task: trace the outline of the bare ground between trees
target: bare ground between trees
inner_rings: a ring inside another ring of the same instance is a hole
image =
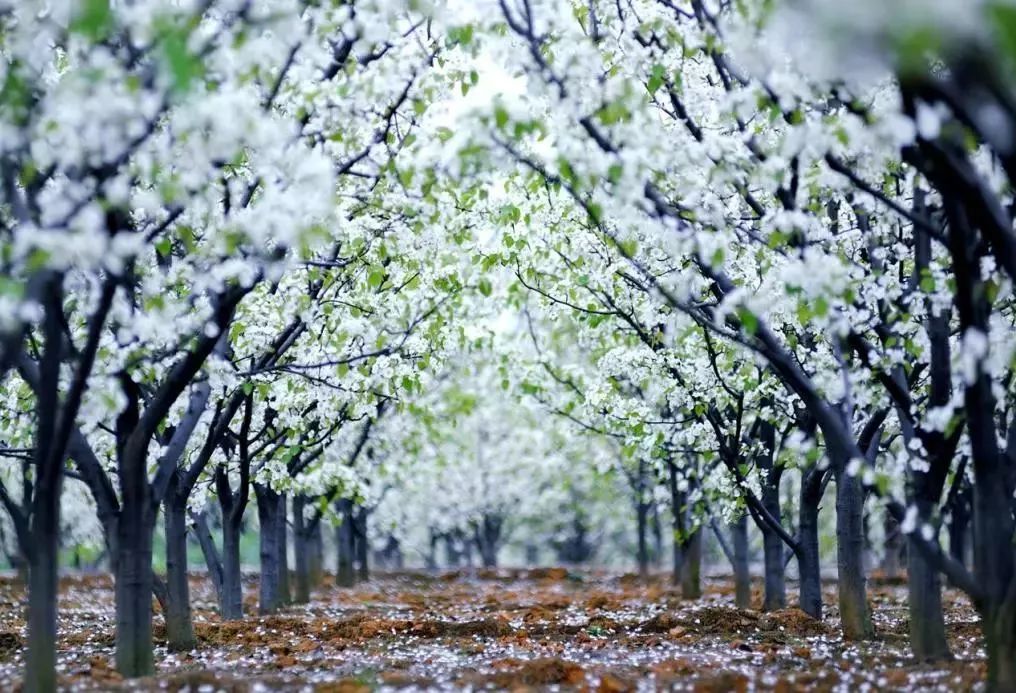
[[[201,576],[192,576],[196,633],[201,646],[192,652],[168,653],[163,643],[161,614],[156,613],[157,676],[124,682],[113,669],[114,621],[112,584],[107,576],[70,576],[61,582],[59,664],[61,685],[76,690],[365,691],[380,688],[559,688],[606,691],[665,689],[708,691],[861,689],[865,684],[876,690],[967,690],[983,682],[986,670],[978,620],[968,601],[954,590],[945,591],[946,621],[954,660],[920,665],[909,656],[904,585],[875,580],[869,590],[879,636],[869,644],[844,643],[837,633],[834,585],[826,586],[825,603],[832,617],[820,624],[794,608],[771,613],[733,608],[733,585],[725,580],[707,580],[702,600],[684,601],[663,575],[643,583],[632,576],[546,569],[489,571],[435,575],[390,572],[350,590],[327,586],[316,591],[310,604],[292,606],[275,615],[228,622],[218,620],[211,585]],[[25,593],[14,581],[0,581],[0,690],[18,689],[23,661]],[[256,577],[245,584],[245,610],[256,611]],[[754,606],[761,606],[760,584],[753,595]]]

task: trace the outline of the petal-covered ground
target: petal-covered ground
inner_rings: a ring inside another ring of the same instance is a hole
[[[62,683],[75,690],[304,691],[364,691],[381,688],[506,689],[558,687],[569,690],[615,691],[669,689],[702,691],[797,690],[961,690],[975,688],[986,676],[978,619],[967,601],[947,589],[946,618],[954,659],[941,664],[917,664],[909,657],[905,586],[876,580],[870,590],[878,636],[869,643],[845,643],[837,633],[834,586],[827,586],[825,603],[830,618],[820,624],[794,608],[768,613],[733,608],[730,581],[707,579],[703,598],[685,602],[663,575],[643,583],[629,575],[546,569],[463,572],[443,575],[383,574],[353,589],[322,586],[308,605],[295,605],[274,616],[224,623],[216,617],[210,583],[199,577],[192,578],[198,648],[186,653],[167,653],[160,614],[156,614],[157,676],[124,683],[112,669],[114,626],[112,582],[104,576],[66,578],[62,583],[59,663]],[[16,688],[24,656],[24,591],[11,580],[0,583],[0,690]],[[254,613],[256,577],[247,586],[247,610]]]

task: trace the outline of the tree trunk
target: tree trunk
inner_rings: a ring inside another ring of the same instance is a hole
[[[166,607],[164,613],[166,627],[168,646],[171,651],[185,651],[193,649],[197,645],[192,622],[188,576],[187,553],[187,498],[179,498],[178,477],[175,472],[171,478],[164,505],[166,575]]]
[[[246,504],[246,500],[234,498],[230,490],[226,489],[218,496],[222,517],[222,554],[220,559],[204,513],[198,516],[195,524],[197,536],[210,574],[216,587],[220,617],[224,620],[237,620],[243,618],[243,594],[240,550],[243,510],[237,503]]]
[[[881,569],[884,576],[892,580],[899,576],[901,566],[900,561],[903,548],[903,538],[897,521],[887,512],[884,519],[884,531],[885,535],[884,548],[884,556],[881,563]]]
[[[153,587],[152,548],[156,511],[152,506],[152,489],[148,481],[146,441],[131,434],[117,451],[122,500],[121,511],[117,531],[115,566],[116,638],[116,654],[117,672],[128,678],[144,676],[154,673],[154,662],[152,632],[152,609]]]
[[[481,556],[481,560],[484,568],[496,568],[498,564],[498,552],[501,536],[502,521],[499,515],[484,514],[479,523],[474,524],[474,537]]]
[[[866,582],[863,564],[864,541],[863,524],[863,491],[859,477],[848,475],[841,466],[836,481],[836,523],[838,575],[838,590],[841,626],[846,640],[870,640],[874,634],[866,597]]]
[[[29,586],[29,571],[30,561],[20,554],[9,557],[10,565],[15,571],[15,579],[17,584],[26,588]]]
[[[799,497],[798,524],[799,539],[797,556],[799,579],[799,606],[804,612],[817,619],[821,620],[823,616],[820,564],[818,523],[819,507],[824,490],[823,478],[826,472],[812,467],[802,475]]]
[[[35,471],[34,493],[29,491],[31,484],[28,464],[22,467],[22,502],[25,510],[31,509],[31,517],[18,517],[19,550],[29,557],[28,651],[25,676],[25,689],[34,693],[56,690],[56,650],[59,561],[60,509],[66,441],[58,441],[61,417],[59,391],[60,355],[63,338],[61,322],[63,298],[62,277],[48,270],[42,283],[44,300],[46,307],[44,325],[45,346],[39,366],[39,387],[36,392],[36,426],[34,434],[34,452],[31,466]],[[62,412],[63,416],[76,416],[75,406]]]
[[[540,554],[538,545],[529,541],[524,547],[525,563],[527,567],[531,567],[539,565],[539,558]]]
[[[259,595],[259,614],[270,614],[276,612],[281,605],[280,585],[282,565],[280,559],[280,546],[279,513],[280,509],[279,494],[265,484],[255,483],[254,487],[257,501],[257,510],[260,527],[259,536],[260,560]]]
[[[909,629],[912,652],[918,661],[932,661],[947,658],[950,654],[946,638],[941,594],[942,590],[941,575],[937,569],[929,565],[915,545],[911,544],[907,549]]]
[[[369,567],[369,545],[367,531],[367,510],[362,508],[354,515],[355,521],[355,547],[356,559],[358,570],[358,580],[362,582],[368,581],[370,576]]]
[[[288,556],[288,495],[281,492],[278,496],[278,514],[276,518],[278,537],[277,541],[278,561],[278,606],[283,606],[292,602],[290,583]]]
[[[697,599],[701,597],[701,585],[700,574],[702,547],[702,533],[701,528],[697,528],[689,535],[685,545],[681,576],[682,598],[687,599]]]
[[[988,690],[1000,692],[1016,691],[1016,600],[1010,599],[1008,601],[989,610],[983,617],[982,627],[984,632],[988,659]]]
[[[449,569],[456,569],[460,566],[462,555],[458,549],[455,542],[455,538],[451,532],[449,532],[443,535],[445,543],[446,564]]]
[[[441,537],[431,529],[429,531],[429,538],[427,554],[425,556],[425,568],[429,571],[435,571],[438,569],[437,554],[437,546]]]
[[[324,543],[321,522],[319,521],[313,524],[309,540],[309,562],[310,582],[313,589],[320,586],[323,580],[324,572]]]
[[[310,594],[312,587],[311,565],[312,543],[312,531],[304,517],[304,510],[307,499],[303,496],[298,495],[294,497],[293,512],[294,532],[293,532],[295,568],[294,574],[295,580],[294,603],[303,604],[310,602]]]
[[[967,538],[970,527],[970,500],[968,491],[960,492],[954,502],[949,505],[950,517],[948,525],[949,547],[949,554],[964,566],[968,565],[967,556]]]
[[[352,501],[348,499],[342,499],[337,502],[340,518],[340,523],[337,529],[337,558],[336,581],[339,587],[351,587],[355,585],[354,562],[354,532],[351,508]]]
[[[56,652],[59,563],[59,480],[57,490],[46,497],[40,495],[35,499],[31,530],[33,544],[30,550],[28,624],[28,651],[24,683],[25,692],[42,693],[56,690]],[[37,488],[36,493],[42,494],[50,489]]]
[[[152,555],[153,527],[147,512],[137,512],[147,505],[145,501],[128,503],[126,493],[123,508],[124,515],[119,525],[118,554],[116,561],[116,659],[118,672],[129,678],[144,676],[154,673],[154,663],[152,633],[152,604],[153,586]]]
[[[651,558],[651,562],[654,568],[659,568],[661,557],[663,552],[662,547],[663,546],[662,533],[658,504],[654,502],[651,505],[651,513],[649,519],[649,523],[653,539]]]
[[[730,525],[730,534],[732,539],[733,569],[735,581],[735,605],[740,608],[751,608],[751,582],[749,569],[748,530],[747,515],[742,515]]]
[[[806,613],[819,620],[823,617],[818,527],[818,505],[806,504],[803,499],[799,511],[799,552],[798,557],[799,589],[799,607]]]
[[[648,517],[649,505],[638,499],[636,503],[637,535],[637,561],[639,577],[644,580],[648,577],[649,568],[648,541],[647,533],[648,529]]]
[[[764,580],[765,588],[763,610],[768,611],[783,609],[786,605],[786,596],[784,575],[785,567],[783,539],[770,527],[762,525],[764,557]],[[782,524],[778,482],[764,484],[762,490],[762,503],[770,515],[778,522]],[[774,472],[770,470],[768,475],[772,476]]]
[[[222,531],[222,589],[220,597],[220,615],[223,620],[237,620],[243,618],[243,591],[240,550],[241,532],[242,523],[229,521],[227,517],[223,520]]]
[[[683,570],[685,535],[684,510],[684,494],[678,489],[677,466],[671,461],[668,465],[668,481],[671,505],[672,523],[672,573],[671,578],[672,584],[676,585],[680,583]]]

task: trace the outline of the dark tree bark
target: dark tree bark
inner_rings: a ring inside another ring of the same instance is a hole
[[[221,513],[222,550],[221,563],[214,544],[201,515],[203,532],[198,535],[210,573],[219,577],[220,588],[218,592],[220,616],[225,620],[235,620],[243,618],[243,594],[240,547],[244,513],[249,502],[250,490],[251,455],[249,446],[253,412],[253,398],[249,394],[242,399],[243,413],[236,447],[239,476],[237,490],[231,487],[226,466],[217,466],[214,476],[216,495]],[[210,455],[217,442],[210,435],[202,454]],[[226,426],[235,412],[230,412],[222,420]],[[231,454],[232,448],[226,447]]]
[[[147,437],[128,435],[125,443],[120,446],[117,454],[122,503],[117,542],[115,593],[117,630],[116,651],[117,670],[126,677],[144,676],[154,672],[154,662],[152,636],[152,598],[153,594],[152,545],[156,514],[147,469]],[[139,389],[124,377],[125,389],[133,403],[118,421],[118,438],[124,439],[121,432],[125,429],[134,431],[138,422],[130,420],[132,409],[136,412]]]
[[[801,609],[816,619],[822,619],[823,612],[821,585],[818,522],[819,507],[824,490],[823,478],[826,474],[821,470],[813,467],[803,473],[800,494],[798,521],[799,527],[799,535],[797,556],[799,577],[799,605]]]
[[[681,576],[682,598],[687,599],[698,599],[702,596],[701,581],[702,533],[701,528],[696,528],[689,535],[685,545]]]
[[[222,587],[219,606],[221,616],[223,620],[237,620],[243,618],[243,588],[240,549],[242,522],[224,521],[222,527]]]
[[[458,538],[455,532],[451,531],[442,534],[445,546],[445,550],[446,566],[450,569],[458,569],[462,564],[465,559],[466,547],[459,547]]]
[[[649,522],[653,540],[651,555],[651,562],[654,567],[659,567],[660,562],[663,551],[662,529],[658,504],[654,501],[651,506],[651,512]]]
[[[60,502],[63,482],[63,468],[70,442],[76,429],[75,423],[93,366],[101,334],[114,297],[115,283],[112,277],[106,277],[97,309],[90,317],[86,341],[78,356],[65,397],[61,403],[60,375],[64,349],[64,304],[63,275],[47,270],[37,273],[30,281],[27,290],[37,297],[44,311],[41,327],[42,349],[40,361],[36,364],[23,353],[19,344],[12,350],[5,350],[3,372],[18,359],[18,369],[36,396],[36,418],[32,464],[35,479],[30,483],[23,474],[23,506],[32,510],[30,518],[15,510],[5,489],[0,499],[11,512],[21,553],[29,560],[28,642],[24,686],[30,692],[54,690],[56,685],[57,602],[59,567]],[[14,358],[14,351],[21,352],[18,358]]]
[[[284,493],[279,493],[278,504],[277,528],[278,534],[277,544],[278,556],[278,590],[280,606],[292,603],[289,568],[289,538],[288,507],[288,495]]]
[[[967,565],[967,538],[970,528],[970,519],[968,510],[964,507],[954,509],[948,525],[949,547],[949,553],[959,564]]]
[[[283,563],[280,544],[281,532],[279,524],[285,520],[281,516],[280,494],[268,485],[255,482],[254,489],[257,502],[257,510],[260,527],[259,536],[260,575],[259,580],[259,614],[270,614],[276,612],[283,604],[280,586]]]
[[[187,553],[187,498],[181,494],[179,472],[174,472],[170,480],[164,505],[164,516],[166,547],[166,604],[164,608],[168,647],[172,651],[185,651],[193,649],[197,644],[192,623],[188,576]]]
[[[784,543],[779,533],[764,521],[760,526],[763,536],[764,562],[764,582],[765,588],[763,610],[767,611],[783,609],[786,605]],[[782,524],[782,514],[780,502],[780,483],[782,476],[782,468],[774,463],[775,443],[775,429],[771,423],[763,422],[760,426],[760,440],[764,448],[757,460],[758,466],[762,474],[761,501],[771,521],[776,524]]]
[[[220,555],[212,537],[205,511],[191,516],[194,523],[194,531],[206,562],[209,577],[215,590],[221,616],[223,612],[222,606],[223,602],[223,568]]]
[[[639,497],[636,501],[637,541],[637,561],[639,578],[646,579],[649,573],[649,565],[650,561],[647,535],[648,531],[648,526],[649,504],[644,502]]]
[[[462,530],[460,529],[455,531],[458,543],[462,548],[462,555],[466,568],[474,568],[474,556],[473,554],[474,544],[471,538]]]
[[[670,494],[672,525],[672,564],[671,581],[675,585],[680,583],[683,570],[686,537],[685,524],[684,494],[679,490],[677,465],[671,460],[668,464],[668,485]]]
[[[525,555],[525,565],[531,567],[539,565],[540,559],[540,551],[539,546],[535,543],[530,542],[525,545],[524,551]]]
[[[881,570],[884,576],[893,580],[899,576],[901,567],[901,559],[904,549],[903,537],[898,522],[890,514],[886,514],[884,520],[884,554],[881,564]]]
[[[354,561],[354,532],[352,512],[352,501],[348,499],[340,499],[335,502],[340,521],[336,531],[337,551],[336,584],[341,587],[351,587],[355,585]]]
[[[960,563],[944,559],[934,548],[921,545],[927,558],[932,559],[972,596],[981,615],[988,655],[988,690],[1016,690],[1016,555],[1012,543],[1016,524],[1013,517],[1013,475],[1016,471],[1016,422],[1010,422],[1004,451],[998,440],[1006,434],[1005,425],[996,421],[997,408],[992,379],[983,364],[978,364],[975,374],[963,384],[963,396],[973,473],[974,577],[965,571]],[[1012,215],[971,162],[965,142],[951,130],[934,139],[919,138],[914,146],[904,150],[904,159],[926,175],[930,183],[939,191],[946,220],[946,241],[952,261],[953,299],[962,336],[977,334],[988,339],[994,307],[982,274],[983,259],[991,256],[1008,279],[1016,278],[1016,238],[1012,231]],[[938,76],[911,76],[901,81],[904,111],[913,118],[920,102],[939,103],[945,94],[956,101],[949,110],[989,146],[997,145],[996,127],[990,133],[970,112],[983,110],[988,105],[1011,117],[1012,112],[1006,97],[993,96],[1007,93],[996,71],[978,57],[960,53],[952,58],[941,83]],[[1010,180],[1016,170],[1016,161],[1010,152],[995,150]]]
[[[311,591],[316,584],[313,573],[314,535],[313,527],[319,526],[319,522],[311,522],[305,518],[305,508],[308,499],[302,495],[295,495],[293,502],[293,512],[294,574],[294,592],[293,599],[295,603],[304,604],[309,602]]]
[[[485,513],[480,520],[473,525],[474,538],[480,554],[483,567],[488,568],[496,568],[498,564],[498,552],[500,547],[503,522],[503,518],[499,515]]]
[[[836,479],[836,526],[839,606],[844,637],[849,640],[870,640],[874,635],[866,594],[866,582],[863,557],[864,545],[863,518],[864,493],[859,477],[848,475],[842,465]]]
[[[558,562],[565,564],[577,565],[589,561],[593,554],[594,548],[589,539],[589,530],[580,512],[573,511],[569,524],[569,531],[564,539],[553,543]]]
[[[39,478],[32,501],[33,513],[30,526],[31,538],[31,548],[27,551],[29,560],[28,658],[24,684],[26,691],[39,691],[56,690],[56,652],[59,561],[59,501],[62,474],[48,472],[45,479]]]
[[[370,576],[369,561],[369,545],[367,529],[368,513],[366,508],[361,507],[353,513],[354,521],[354,539],[355,553],[357,568],[357,579],[362,582],[368,581]]]
[[[431,528],[429,531],[428,551],[425,557],[425,566],[428,571],[436,571],[438,568],[437,553],[437,546],[440,541],[441,536]]]
[[[320,586],[323,580],[324,574],[324,542],[322,528],[320,520],[314,522],[310,535],[309,543],[310,547],[310,572],[311,586],[316,587]]]
[[[945,637],[945,627],[941,596],[941,576],[937,568],[930,565],[915,547],[911,546],[907,550],[908,572],[908,595],[909,629],[912,650],[919,661],[931,661],[946,658],[950,653]]]
[[[710,518],[710,525],[719,544],[725,556],[731,565],[735,583],[735,605],[739,608],[751,608],[751,586],[748,559],[747,515],[741,515],[741,517],[729,524],[730,542],[724,535],[722,530],[714,518]]]
[[[733,560],[732,564],[735,580],[735,604],[740,608],[751,608],[751,580],[749,570],[749,556],[747,515],[743,514],[730,525],[730,530]]]
[[[30,520],[12,513],[17,529],[21,529],[22,550],[29,558],[28,654],[25,676],[25,690],[36,692],[56,690],[57,597],[59,561],[60,501],[62,486],[62,450],[55,449],[59,414],[58,390],[62,336],[59,317],[62,313],[62,278],[54,276],[47,283],[46,313],[44,323],[45,348],[40,366],[40,387],[37,391],[37,419],[33,460],[36,476],[30,499],[23,499],[26,506],[33,508]]]

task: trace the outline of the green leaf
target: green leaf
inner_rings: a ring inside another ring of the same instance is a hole
[[[814,313],[816,316],[823,317],[827,315],[829,310],[829,304],[827,298],[820,296],[815,300],[814,309]]]
[[[499,130],[503,130],[509,121],[509,112],[502,106],[498,105],[495,109],[495,122],[496,126]]]
[[[652,67],[649,78],[647,82],[647,88],[650,94],[654,94],[664,83],[666,71],[663,65],[657,64]]]
[[[558,159],[558,167],[562,178],[574,186],[577,184],[577,177],[569,161],[566,158],[562,157]]]
[[[623,166],[619,163],[614,163],[608,168],[607,177],[611,183],[616,184],[619,182],[623,174]]]
[[[630,114],[625,104],[621,100],[616,100],[601,108],[597,113],[599,120],[605,125],[612,125],[628,119]]]
[[[49,251],[39,248],[35,248],[30,253],[26,261],[27,269],[31,272],[35,272],[44,268],[47,264],[51,256]]]
[[[203,75],[204,67],[199,57],[191,53],[188,47],[189,33],[184,29],[177,27],[172,27],[163,34],[161,44],[163,57],[169,72],[174,90],[181,93],[189,90],[193,83]]]
[[[751,335],[755,335],[758,330],[758,318],[753,312],[742,306],[738,306],[736,310],[736,314],[744,330]]]
[[[470,24],[450,28],[447,33],[449,42],[453,44],[460,44],[464,46],[468,45],[472,42],[474,34],[474,27]]]
[[[488,297],[492,294],[492,285],[490,281],[486,278],[481,278],[478,284],[478,288],[480,292],[483,296]]]
[[[165,257],[170,255],[172,248],[172,242],[168,237],[164,237],[156,241],[155,248],[159,255]]]
[[[94,42],[99,41],[106,36],[112,25],[113,16],[110,7],[109,0],[81,0],[80,12],[76,16],[70,25],[70,31],[85,36]]]
[[[369,287],[376,290],[384,283],[385,277],[385,270],[381,267],[374,267],[369,272],[367,280]]]

